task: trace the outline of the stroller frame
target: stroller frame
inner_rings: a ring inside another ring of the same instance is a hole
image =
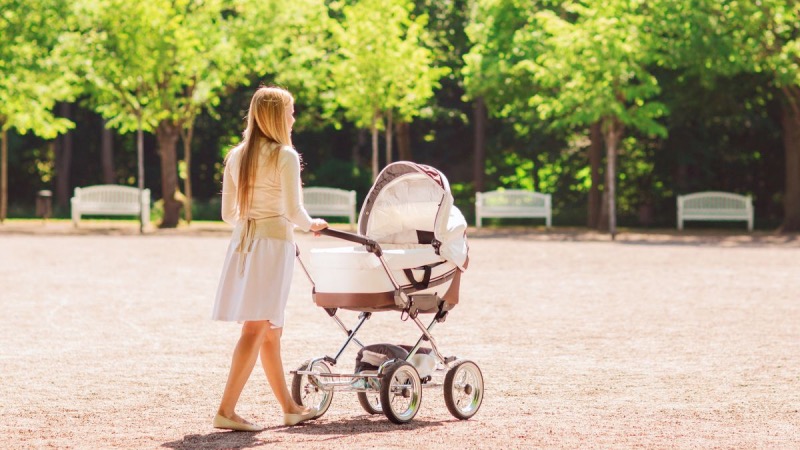
[[[319,233],[364,245],[367,251],[376,256],[394,288],[394,298],[397,309],[401,310],[401,321],[411,319],[420,331],[421,335],[404,360],[397,358],[387,360],[373,372],[351,373],[333,373],[329,368],[335,365],[349,346],[354,343],[362,349],[366,346],[356,338],[356,334],[372,315],[371,311],[361,311],[354,329],[349,329],[337,315],[338,308],[323,307],[326,312],[347,336],[335,356],[316,357],[302,364],[298,370],[291,371],[292,378],[292,396],[297,403],[318,409],[315,419],[323,415],[331,405],[334,390],[356,392],[362,408],[371,414],[384,413],[390,421],[400,424],[410,422],[419,410],[422,388],[444,387],[445,403],[452,415],[461,420],[469,419],[479,410],[483,397],[483,378],[479,367],[472,361],[459,359],[453,356],[444,357],[431,333],[436,324],[446,321],[449,308],[444,299],[435,294],[407,294],[397,281],[385,260],[379,242],[357,234],[327,228]],[[431,353],[437,362],[432,374],[422,378],[411,362],[425,341],[430,343]],[[316,296],[316,286],[310,273],[300,257],[300,251],[297,247],[296,255],[301,267],[312,285],[312,296]],[[420,311],[433,312],[433,317],[427,327],[419,318]],[[433,382],[433,375],[445,374],[443,382]]]

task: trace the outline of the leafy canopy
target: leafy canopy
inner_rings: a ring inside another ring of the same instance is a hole
[[[252,69],[246,64],[253,55],[242,51],[236,38],[246,14],[246,4],[221,0],[193,1],[189,0],[134,2],[123,0],[80,0],[74,4],[76,23],[70,37],[73,50],[84,56],[82,67],[96,110],[108,120],[108,125],[127,132],[138,128],[140,119],[143,130],[152,131],[159,122],[166,120],[178,124],[192,120],[203,107],[213,108],[219,101],[219,96],[226,87],[246,82],[246,76]]]
[[[426,28],[428,18],[425,14],[412,17],[412,3],[405,0],[363,0],[354,4],[343,6],[341,10],[342,19],[332,27],[334,41],[338,46],[338,51],[330,69],[339,105],[345,109],[346,115],[360,127],[369,127],[376,114],[395,110],[403,121],[410,121],[431,98],[440,78],[448,72],[447,68],[433,67],[434,54],[426,45],[428,38]]]
[[[611,118],[626,126],[650,135],[666,135],[666,129],[656,119],[666,114],[666,106],[653,99],[661,92],[657,80],[649,71],[655,44],[643,27],[645,16],[642,0],[610,0],[590,7],[583,2],[564,2],[563,7],[569,20],[550,10],[539,11],[527,26],[515,34],[515,41],[522,57],[510,70],[512,76],[531,77],[538,90],[529,100],[529,105],[536,110],[540,119],[552,121],[552,126],[567,129],[584,126]]]
[[[71,69],[71,58],[58,40],[63,18],[61,12],[67,4],[62,0],[0,0],[0,129],[7,130],[13,128],[23,134],[30,131],[48,140],[74,126],[70,120],[55,117],[51,111],[57,101],[73,99],[76,93],[77,78]]]

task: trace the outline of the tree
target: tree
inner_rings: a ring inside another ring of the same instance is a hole
[[[140,191],[144,189],[143,146],[143,133],[154,129],[158,119],[158,110],[154,106],[158,96],[157,88],[159,69],[166,64],[164,52],[151,37],[160,35],[160,20],[163,10],[150,2],[128,2],[117,0],[87,0],[73,4],[75,22],[68,40],[72,52],[83,56],[81,71],[87,81],[87,88],[96,111],[107,120],[106,126],[117,128],[123,133],[137,130],[137,183]],[[144,224],[140,220],[140,232]]]
[[[303,112],[297,116],[296,129],[320,129],[332,123],[338,127],[335,113],[338,106],[333,90],[331,75],[331,55],[337,51],[332,35],[333,20],[329,16],[329,9],[324,0],[296,0],[289,2],[264,2],[260,0],[252,0],[251,13],[252,20],[240,30],[244,34],[240,38],[242,48],[249,51],[247,58],[257,74],[273,77],[273,82],[289,88],[298,103],[303,104]]]
[[[522,57],[510,70],[511,76],[530,77],[537,87],[535,94],[528,97],[528,103],[535,108],[541,120],[549,121],[554,128],[566,129],[583,128],[599,122],[606,149],[606,172],[605,189],[609,231],[614,238],[616,231],[616,160],[620,142],[627,128],[649,135],[666,136],[666,129],[656,120],[667,112],[664,105],[653,99],[661,92],[656,79],[649,71],[656,45],[643,28],[645,17],[643,1],[627,1],[619,0],[596,4],[591,8],[580,2],[565,2],[562,6],[571,19],[547,10],[536,13],[532,22],[515,34],[515,40]]]
[[[530,81],[525,78],[509,78],[508,72],[515,62],[514,41],[515,32],[523,28],[529,19],[541,6],[538,1],[519,1],[478,0],[473,2],[466,33],[472,43],[472,48],[463,58],[465,62],[463,72],[466,97],[473,102],[473,124],[474,128],[473,151],[473,184],[476,192],[483,191],[486,153],[486,123],[489,115],[504,117],[528,108],[524,101],[525,93],[531,91]]]
[[[155,132],[161,164],[161,189],[164,211],[161,227],[176,227],[182,202],[178,198],[178,162],[176,148],[179,137],[183,132],[186,169],[191,170],[191,140],[195,118],[205,108],[211,108],[219,102],[219,96],[227,89],[245,81],[252,70],[245,57],[250,54],[239,47],[234,35],[251,13],[248,9],[253,3],[214,0],[201,2],[186,0],[173,1],[133,2],[122,0],[98,0],[78,4],[80,21],[77,38],[87,58],[85,71],[92,86],[93,101],[98,112],[108,119],[108,126],[121,128],[122,133],[136,128],[139,135],[139,151],[141,160],[141,137],[143,131]],[[191,180],[187,175],[187,194],[191,199]],[[143,173],[140,169],[139,184],[143,186]]]
[[[384,128],[387,132],[387,148],[391,150],[391,121],[396,117],[405,122],[420,114],[420,110],[431,98],[440,78],[447,72],[447,68],[433,67],[433,53],[425,44],[428,38],[425,28],[428,19],[426,15],[411,16],[413,4],[405,0],[362,0],[355,4],[343,6],[341,10],[342,21],[332,27],[334,40],[338,45],[338,50],[331,68],[331,75],[337,102],[345,111],[345,115],[359,127],[370,129],[372,136],[372,152],[371,165],[374,180],[379,170],[378,131]],[[387,164],[391,159],[391,155],[387,155]]]
[[[73,123],[67,119],[55,117],[52,111],[56,102],[75,98],[76,77],[70,69],[70,60],[58,41],[65,2],[58,0],[38,0],[30,1],[0,0],[0,222],[4,221],[7,215],[8,189],[8,131],[14,129],[22,135],[30,131],[43,138],[50,139],[72,127]]]
[[[730,77],[741,73],[768,74],[770,78],[769,85],[780,95],[782,107],[781,123],[783,131],[784,156],[785,160],[784,218],[781,231],[800,231],[800,24],[800,3],[794,0],[745,0],[741,1],[687,0],[673,3],[664,2],[658,13],[667,20],[689,15],[693,26],[668,30],[674,34],[683,37],[686,44],[674,51],[671,60],[706,79],[711,84],[716,77]]]

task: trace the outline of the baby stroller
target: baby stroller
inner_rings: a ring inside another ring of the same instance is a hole
[[[397,162],[389,165],[380,173],[365,200],[359,215],[358,234],[328,229],[323,234],[360,244],[356,246],[310,250],[310,273],[297,252],[299,263],[313,285],[312,295],[316,305],[323,308],[347,336],[336,355],[313,358],[292,372],[292,396],[297,403],[318,408],[318,418],[328,410],[335,390],[355,392],[363,409],[371,414],[385,414],[390,421],[400,424],[411,421],[420,408],[423,388],[443,386],[446,406],[453,416],[464,421],[476,414],[482,403],[484,387],[482,373],[474,362],[443,355],[431,333],[436,324],[444,322],[450,310],[458,304],[460,277],[468,265],[467,224],[459,210],[455,208],[446,176],[434,168],[409,162]],[[422,333],[416,344],[405,348],[384,344],[365,346],[354,336],[374,312],[399,312],[402,321],[411,320]],[[360,348],[354,373],[333,373],[331,369],[352,342]],[[339,309],[360,312],[356,326],[350,331],[336,315]],[[419,314],[432,314],[432,319],[426,327]],[[425,341],[431,348],[422,347]]]

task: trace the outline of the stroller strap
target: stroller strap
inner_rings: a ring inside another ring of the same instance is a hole
[[[269,238],[285,240],[293,243],[293,228],[287,219],[282,216],[274,216],[260,219],[254,219],[250,218],[240,223],[241,225],[239,240],[236,250],[240,255],[238,266],[239,275],[243,275],[246,258],[252,249],[253,241],[257,239]]]
[[[433,265],[425,265],[416,269],[424,269],[422,280],[418,281],[415,277],[411,269],[403,269],[403,271],[409,281],[415,289],[420,290],[427,289],[430,283],[431,276],[432,270]]]

